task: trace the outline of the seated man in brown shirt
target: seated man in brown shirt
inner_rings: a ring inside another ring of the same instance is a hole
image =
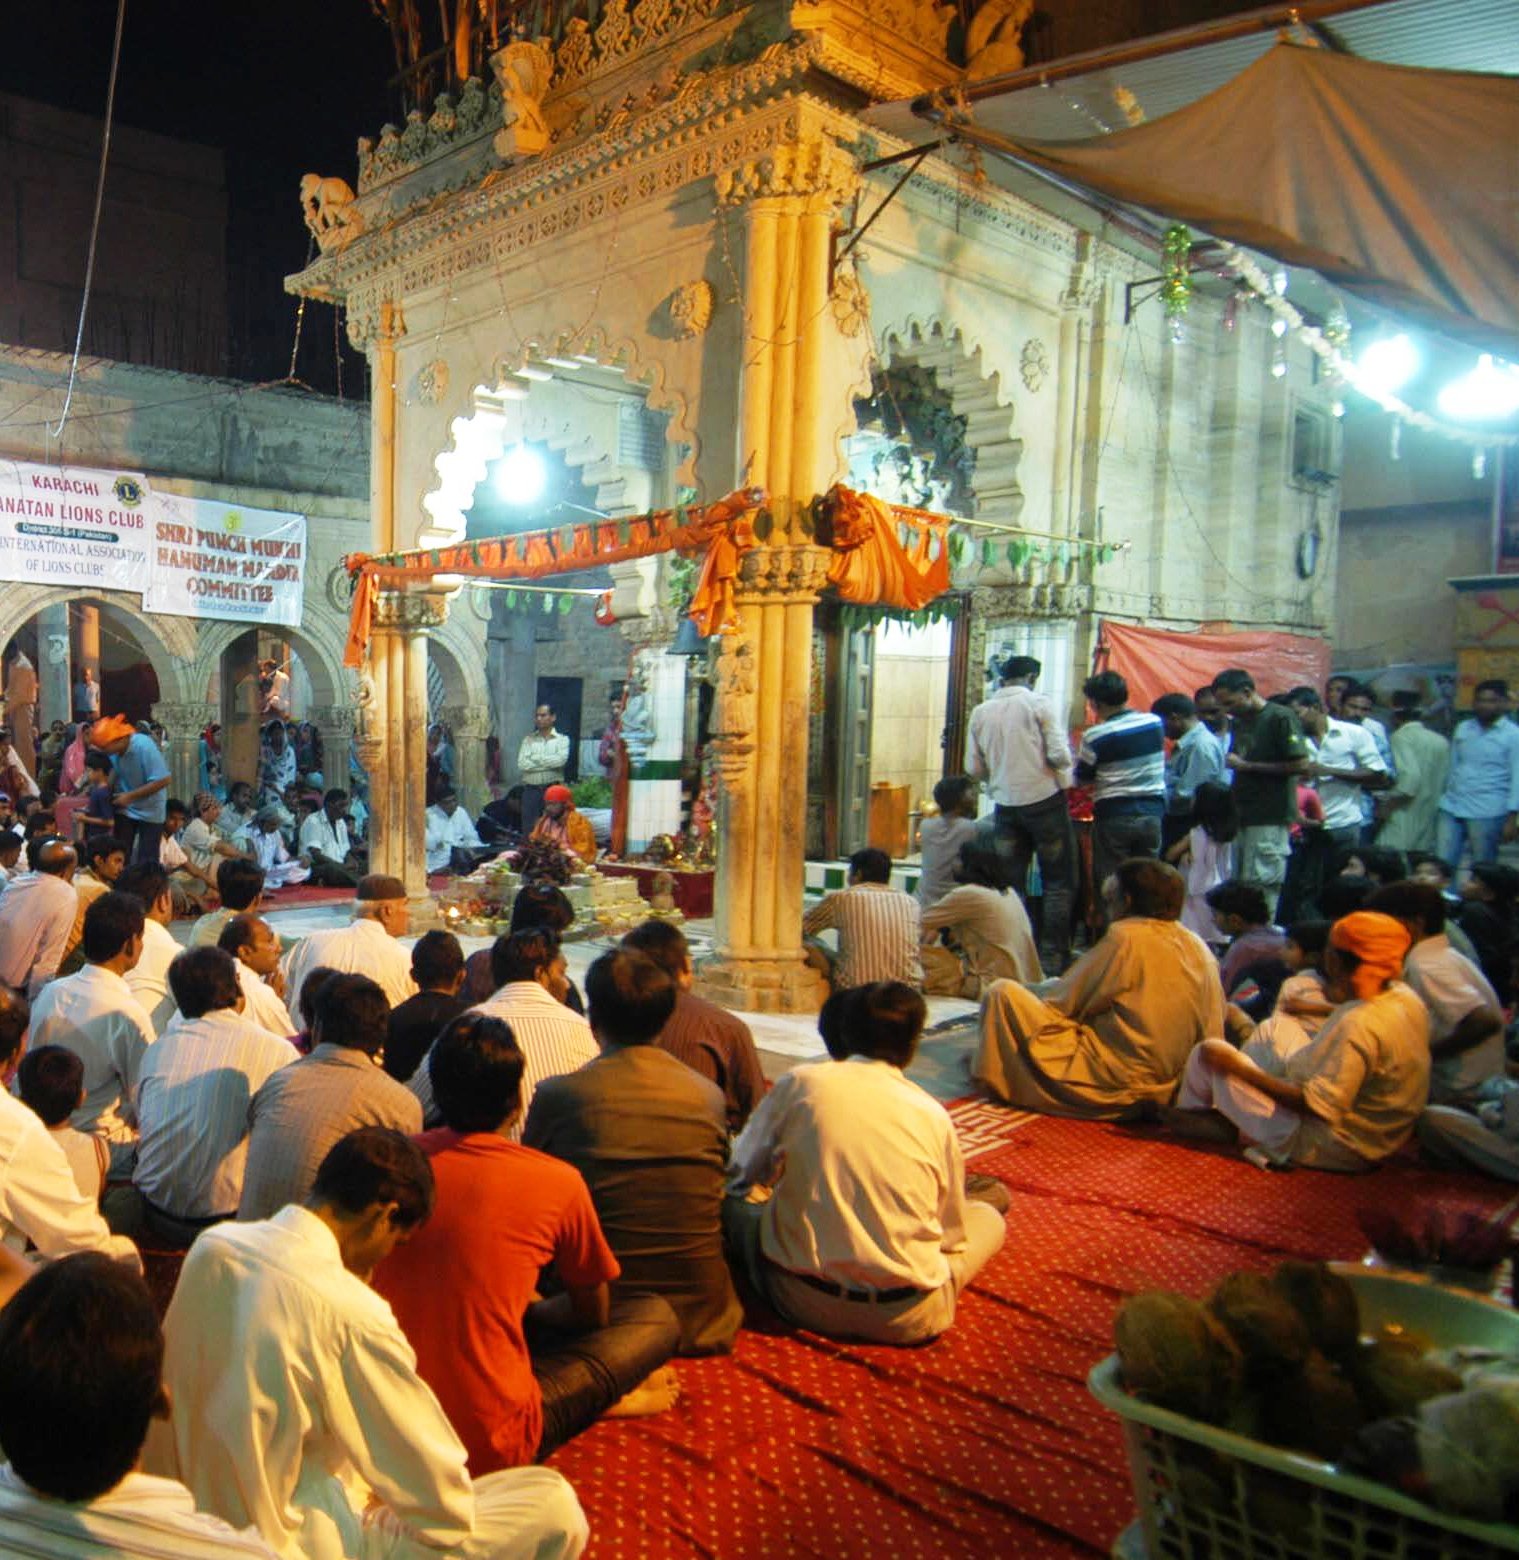
[[[678,986],[664,969],[637,950],[619,948],[596,959],[586,978],[590,1025],[603,1054],[574,1072],[538,1082],[522,1134],[522,1144],[573,1164],[587,1183],[602,1230],[623,1271],[612,1295],[658,1294],[674,1309],[681,1326],[680,1354],[693,1355],[728,1352],[741,1320],[741,1310],[723,1254],[720,1218],[728,1153],[727,1113],[720,1089],[655,1044],[675,1009]]]
[[[669,974],[677,986],[675,1008],[655,1044],[716,1084],[724,1093],[729,1130],[738,1133],[766,1092],[766,1084],[747,1024],[725,1009],[692,993],[694,974],[686,938],[677,925],[651,918],[623,937],[622,946],[645,954]]]

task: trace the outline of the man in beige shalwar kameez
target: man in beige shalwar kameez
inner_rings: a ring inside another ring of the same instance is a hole
[[[1162,1106],[1171,1099],[1192,1050],[1202,1039],[1224,1035],[1224,1001],[1216,960],[1201,939],[1179,923],[1186,882],[1175,869],[1154,860],[1136,859],[1123,862],[1106,886],[1112,922],[1106,935],[1059,979],[1033,990],[1010,979],[993,983],[983,1001],[980,1050],[972,1072],[997,1097],[1021,1109],[1088,1119],[1117,1119],[1133,1115],[1149,1101]]]

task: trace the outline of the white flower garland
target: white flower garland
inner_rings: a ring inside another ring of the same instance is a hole
[[[1494,433],[1457,427],[1422,412],[1392,394],[1364,383],[1357,366],[1319,327],[1309,324],[1291,302],[1277,293],[1266,271],[1243,249],[1233,245],[1225,255],[1225,264],[1237,273],[1261,302],[1322,360],[1334,375],[1405,423],[1479,449],[1519,445],[1519,435]]]

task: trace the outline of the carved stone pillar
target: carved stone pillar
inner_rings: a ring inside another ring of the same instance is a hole
[[[858,166],[836,144],[820,135],[772,147],[762,159],[718,178],[717,195],[742,229],[745,318],[738,469],[769,494],[770,527],[764,545],[745,556],[736,595],[741,627],[719,645],[712,743],[720,782],[718,817],[717,949],[700,974],[706,993],[731,1006],[757,1011],[816,1011],[824,994],[820,978],[804,962],[802,939],[813,611],[830,555],[812,543],[812,502],[832,478],[839,384],[849,370],[829,297],[829,239],[859,182]]]
[[[491,799],[486,781],[486,740],[491,734],[490,710],[480,707],[455,705],[443,708],[440,718],[451,730],[456,756],[456,784],[464,810],[474,819]]]
[[[437,592],[382,591],[376,601],[367,683],[361,689],[360,757],[370,775],[370,870],[400,877],[413,904],[428,902],[425,862],[425,797],[427,700],[427,633],[447,621],[447,597]]]
[[[199,786],[199,742],[202,733],[208,725],[220,718],[220,710],[211,703],[187,703],[157,702],[152,705],[152,717],[165,728],[168,749],[165,755],[171,774],[171,795],[189,804]]]
[[[322,772],[326,787],[348,790],[350,781],[350,765],[349,760],[354,730],[354,712],[351,706],[345,705],[315,706],[309,709],[307,717],[319,730],[323,746]]]
[[[703,990],[714,999],[750,1011],[815,1011],[824,994],[818,975],[804,962],[801,934],[803,908],[808,726],[813,608],[825,579],[829,553],[810,544],[759,548],[745,558],[736,598],[742,627],[721,641],[716,666],[717,695],[710,742],[719,779],[715,957],[700,970]]]

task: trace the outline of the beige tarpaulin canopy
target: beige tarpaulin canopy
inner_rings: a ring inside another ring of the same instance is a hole
[[[1079,185],[1320,273],[1350,292],[1513,361],[1519,361],[1519,79],[1388,65],[1283,42],[1216,91],[1153,122],[1090,140],[1062,142],[996,138],[996,149]],[[960,112],[951,109],[940,120],[955,127]]]

